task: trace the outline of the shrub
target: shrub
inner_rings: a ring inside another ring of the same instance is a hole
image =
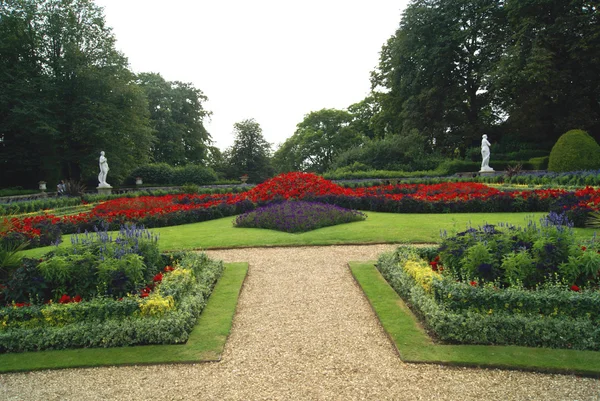
[[[217,181],[217,177],[215,172],[212,169],[197,165],[187,165],[185,166],[173,168],[173,176],[171,182],[163,182],[159,184],[181,185],[188,184],[205,185],[213,183]]]
[[[461,281],[492,282],[501,287],[520,285],[531,288],[556,280],[580,286],[593,286],[597,284],[600,267],[600,256],[597,252],[599,246],[593,241],[583,247],[576,245],[573,232],[561,215],[552,214],[540,220],[540,225],[530,222],[527,227],[501,226],[486,225],[477,229],[473,228],[444,239],[439,249],[439,259],[446,272],[452,274]]]
[[[592,170],[600,168],[600,147],[596,141],[586,132],[582,130],[571,130],[561,136],[553,147],[549,157],[548,168],[550,171],[561,172],[584,170]]]
[[[135,182],[135,177],[141,177],[146,184],[164,185],[168,185],[172,183],[174,174],[174,170],[173,167],[165,163],[158,163],[154,164],[150,164],[136,168],[130,174],[130,181]]]

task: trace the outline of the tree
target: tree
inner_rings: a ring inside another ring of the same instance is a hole
[[[208,146],[211,142],[211,138],[203,124],[204,118],[211,114],[203,109],[203,103],[207,101],[207,97],[190,83],[165,81],[161,74],[151,73],[142,73],[137,76],[137,82],[144,90],[148,99],[151,123],[155,131],[155,140],[152,146],[152,158],[157,162],[165,162],[173,166],[184,165],[189,163],[200,164],[206,164]]]
[[[234,144],[224,152],[224,156],[227,162],[227,175],[231,178],[237,178],[245,174],[249,176],[248,182],[260,183],[273,175],[273,170],[270,162],[271,150],[271,146],[264,138],[259,124],[253,119],[248,119],[234,124],[234,133],[235,137]]]
[[[321,173],[329,169],[335,157],[340,153],[361,142],[361,135],[351,125],[354,117],[347,111],[332,109],[323,109],[319,111],[308,113],[302,122],[298,124],[296,132],[275,152],[274,161],[279,171],[284,171],[290,169],[316,172]]]
[[[133,166],[148,160],[152,137],[148,119],[147,105],[144,94],[134,82],[134,75],[128,70],[126,58],[114,49],[115,39],[110,29],[106,27],[102,10],[90,0],[8,0],[0,3],[0,24],[7,39],[1,42],[0,51],[15,60],[22,60],[21,66],[26,67],[16,74],[16,68],[4,69],[0,83],[10,91],[0,102],[0,126],[21,127],[17,130],[3,131],[2,154],[33,155],[11,163],[12,173],[10,180],[32,179],[28,171],[38,158],[44,167],[34,169],[36,174],[44,174],[36,179],[83,178],[95,183],[98,172],[98,157],[101,150],[105,151],[110,161],[112,182],[119,182]]]
[[[600,141],[600,15],[597,1],[587,0],[533,0],[529,1],[507,0],[506,5],[510,35],[506,35],[507,49],[495,72],[498,102],[508,115],[507,128],[521,141],[525,140],[549,148],[565,132],[574,128],[585,129]]]
[[[490,99],[490,72],[502,53],[502,41],[506,26],[502,3],[495,0],[415,0],[405,10],[400,27],[395,34],[383,47],[378,68],[372,74],[371,84],[380,103],[381,111],[377,118],[388,132],[407,136],[414,128],[427,137],[432,145],[450,152],[458,145],[465,148],[500,118],[495,114]]]

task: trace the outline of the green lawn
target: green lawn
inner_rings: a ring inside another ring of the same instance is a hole
[[[433,343],[404,302],[379,273],[372,263],[350,262],[350,268],[353,275],[365,293],[370,303],[399,352],[401,359],[406,362],[417,362],[436,363],[463,366],[474,366],[519,369],[596,376],[600,376],[600,352],[508,346],[458,345],[442,345]]]
[[[431,243],[440,241],[440,231],[445,230],[449,233],[463,231],[469,223],[476,226],[486,223],[494,224],[504,222],[524,226],[528,216],[537,222],[546,213],[484,213],[462,214],[401,214],[366,212],[368,218],[364,221],[323,228],[304,233],[294,234],[264,229],[236,228],[232,225],[234,216],[200,223],[151,229],[154,232],[160,233],[160,246],[162,250],[210,249],[221,248],[272,246],[299,246],[374,243]],[[28,250],[25,254],[30,257],[39,257],[53,248],[51,247]],[[590,238],[594,231],[590,229],[576,229],[577,235],[583,238]],[[63,245],[70,244],[69,236],[64,236]]]
[[[225,343],[230,331],[241,287],[248,270],[248,263],[228,263],[223,275],[217,284],[211,296],[205,309],[201,315],[187,342],[180,345],[154,345],[110,348],[93,348],[51,351],[0,354],[0,372],[19,371],[115,365],[174,363],[194,363],[220,360]]]
[[[486,223],[495,224],[502,222],[524,226],[528,216],[537,221],[546,213],[412,214],[395,214],[367,212],[368,217],[365,221],[324,228],[301,234],[293,234],[261,229],[237,228],[232,227],[233,217],[186,225],[151,229],[161,235],[159,243],[162,250],[174,250],[272,246],[298,246],[373,243],[431,243],[440,241],[440,231],[445,230],[450,234],[464,230],[468,224],[476,226]],[[568,350],[556,350],[514,347],[435,345],[421,330],[408,310],[371,264],[352,264],[352,271],[364,290],[386,329],[396,344],[402,359],[408,362],[426,362],[476,366],[487,366],[600,375],[600,353]],[[230,265],[218,285],[198,325],[186,345],[170,345],[101,349],[88,349],[0,355],[0,371],[126,364],[187,362],[194,362],[218,359],[231,325],[231,321],[240,288],[248,266]],[[25,251],[28,257],[38,257],[53,248],[48,247]],[[576,229],[576,235],[581,238],[590,238],[594,231],[589,229]],[[63,247],[70,244],[69,237],[64,236]],[[234,283],[226,284],[233,273]]]

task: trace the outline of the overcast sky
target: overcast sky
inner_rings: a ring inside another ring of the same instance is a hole
[[[117,48],[127,56],[133,72],[159,72],[166,80],[190,82],[210,99],[204,107],[214,114],[205,125],[218,147],[224,149],[233,143],[233,123],[253,117],[261,126],[266,140],[276,146],[292,135],[307,113],[325,108],[344,109],[367,96],[370,88],[369,74],[377,65],[382,45],[395,33],[408,0],[299,0],[293,1],[267,0],[95,0],[104,10],[107,24],[112,27],[117,40]]]

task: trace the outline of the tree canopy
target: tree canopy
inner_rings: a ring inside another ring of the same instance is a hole
[[[379,65],[372,74],[371,81],[374,97],[379,104],[379,110],[371,119],[386,134],[408,135],[414,128],[426,136],[434,147],[451,154],[457,146],[463,149],[475,143],[483,132],[493,133],[495,141],[504,136],[520,142],[541,143],[548,147],[566,130],[576,127],[587,129],[596,136],[600,135],[600,27],[597,2],[589,0],[503,0],[413,0],[405,10],[399,28],[382,48]]]
[[[151,124],[155,132],[155,140],[151,147],[151,156],[154,161],[167,163],[174,166],[191,163],[204,164],[208,156],[207,148],[211,141],[211,137],[203,125],[204,118],[211,114],[203,109],[203,104],[208,98],[191,84],[178,81],[170,82],[165,80],[160,74],[152,73],[142,73],[137,76],[136,82],[143,88],[148,100]]]
[[[262,130],[258,122],[253,119],[249,119],[235,123],[233,132],[235,137],[234,144],[224,152],[223,156],[226,160],[226,164],[227,176],[231,178],[236,179],[243,175],[248,175],[249,182],[259,183],[272,176],[273,172],[270,161],[271,153],[271,145],[263,138]]]
[[[305,116],[304,120],[297,125],[297,129],[293,135],[285,141],[275,153],[274,158],[274,164],[279,171],[291,171],[295,170],[310,171],[321,173],[327,171],[338,154],[361,142],[361,137],[353,124],[353,115],[346,111],[333,109],[323,109],[319,111],[312,112]]]
[[[153,159],[174,165],[205,162],[210,138],[202,123],[208,113],[201,107],[206,97],[189,83],[167,82],[157,74],[141,74],[137,77],[129,70],[126,57],[115,49],[115,38],[110,28],[106,26],[102,9],[91,0],[2,0],[0,4],[0,166],[3,172],[0,182],[2,186],[30,186],[40,180],[55,182],[62,178],[81,179],[95,185],[100,151],[105,151],[110,163],[109,182],[119,184],[132,169]]]

